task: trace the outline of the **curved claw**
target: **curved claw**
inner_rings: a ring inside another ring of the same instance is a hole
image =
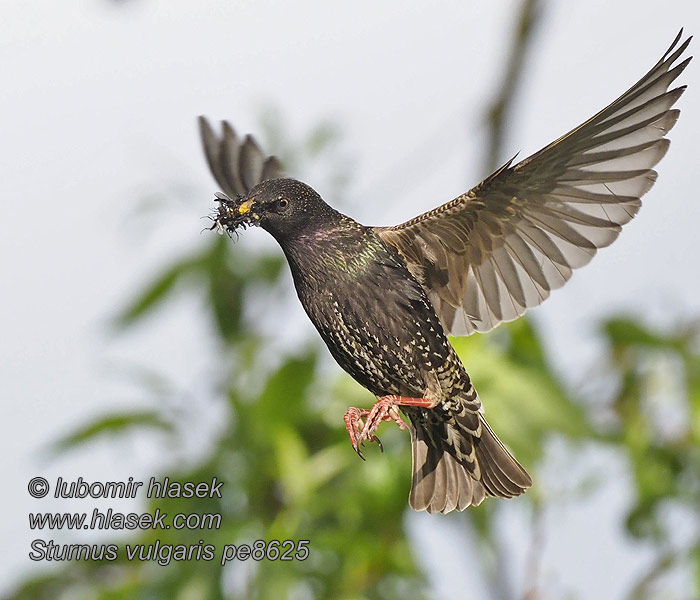
[[[360,434],[360,439],[367,439],[371,440],[376,437],[374,433],[382,421],[395,421],[401,430],[406,428],[406,424],[401,417],[398,408],[398,404],[395,397],[387,396],[379,400],[368,413],[365,419],[364,426]]]
[[[400,429],[406,429],[406,424],[401,417],[398,408],[401,398],[396,396],[388,396],[381,399],[369,410],[351,407],[346,411],[344,419],[351,443],[359,457],[366,460],[360,449],[364,441],[377,442],[379,449],[383,454],[384,450],[381,440],[374,433],[382,421],[395,421]]]
[[[383,445],[380,439],[375,435],[374,435],[372,440],[370,441],[376,441],[379,447],[381,453],[385,452],[384,451]]]

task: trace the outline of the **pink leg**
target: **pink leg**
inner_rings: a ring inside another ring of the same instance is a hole
[[[374,433],[382,421],[395,421],[400,429],[406,429],[406,424],[401,417],[397,406],[412,406],[433,409],[437,403],[426,399],[391,395],[380,398],[375,404],[371,410],[361,409],[350,407],[346,413],[344,419],[353,447],[360,457],[364,458],[359,448],[364,440],[377,441],[381,448],[381,443]]]
[[[359,449],[360,441],[360,436],[364,426],[363,418],[369,415],[370,411],[369,410],[350,407],[346,412],[344,416],[344,421],[353,447],[360,457],[364,459],[363,455]]]
[[[381,450],[382,444],[378,437],[371,434],[365,437],[361,437],[365,426],[363,419],[371,414],[370,410],[351,407],[345,413],[344,419],[349,436],[354,449],[364,461],[364,457],[360,449],[363,440],[376,441],[379,445]]]

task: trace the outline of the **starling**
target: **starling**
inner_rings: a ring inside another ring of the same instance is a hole
[[[310,186],[284,176],[275,157],[266,157],[250,135],[241,141],[226,121],[220,137],[201,116],[200,129],[208,164],[223,192],[215,194],[219,205],[212,226],[229,232],[252,225],[261,226],[277,240],[287,259],[300,302],[338,364],[378,398],[372,409],[349,408],[344,419],[354,449],[360,454],[363,441],[379,441],[374,432],[384,419],[411,430],[413,479],[408,503],[416,510],[445,513],[481,503],[486,496],[507,498],[520,495],[533,483],[529,475],[487,425],[478,393],[446,336],[488,331],[501,322],[513,320],[545,299],[571,277],[573,270],[588,263],[599,249],[610,244],[641,207],[640,197],[652,187],[657,175],[653,169],[669,148],[665,136],[678,119],[679,111],[672,108],[686,88],[667,90],[691,60],[678,61],[691,40],[681,41],[682,29],[662,59],[637,83],[601,112],[538,152],[511,167],[512,159],[477,186],[448,203],[394,227],[366,227],[329,206]]]

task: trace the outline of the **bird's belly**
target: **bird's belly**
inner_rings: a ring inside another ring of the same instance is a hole
[[[381,396],[393,394],[414,397],[422,396],[427,386],[426,378],[423,373],[424,369],[414,361],[408,349],[392,348],[391,344],[383,344],[372,338],[359,339],[356,335],[349,334],[342,323],[337,323],[338,329],[319,330],[331,354],[341,367],[362,385],[376,395]]]
[[[393,394],[412,397],[423,397],[430,387],[436,394],[442,375],[446,385],[449,373],[455,374],[463,369],[437,321],[407,310],[405,306],[390,303],[369,305],[334,300],[325,304],[322,312],[308,311],[311,319],[338,364],[362,385],[378,396]]]

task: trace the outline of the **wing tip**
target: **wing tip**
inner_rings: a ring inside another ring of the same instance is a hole
[[[205,156],[213,176],[216,181],[227,194],[233,196],[249,192],[252,187],[264,179],[283,176],[283,169],[281,163],[274,155],[266,155],[252,134],[246,134],[242,141],[228,120],[220,121],[221,133],[217,132],[207,118],[203,115],[198,115],[197,121]]]

